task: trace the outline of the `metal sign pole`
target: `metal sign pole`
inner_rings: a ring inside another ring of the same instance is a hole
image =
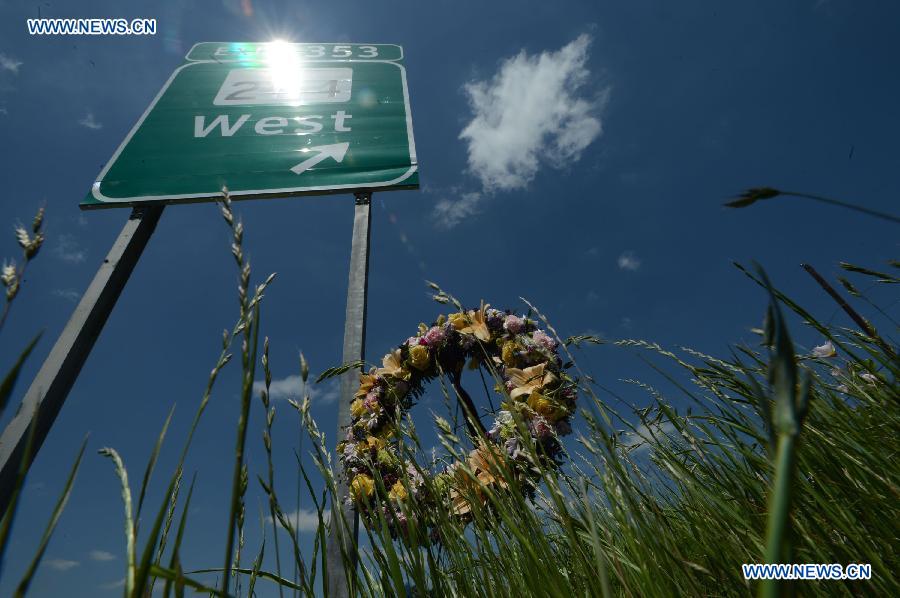
[[[364,359],[365,335],[371,216],[370,212],[371,192],[356,193],[355,212],[353,229],[343,348],[343,363]],[[338,494],[332,507],[332,516],[327,548],[328,587],[330,597],[344,598],[350,595],[342,553],[349,555],[352,566],[356,565],[356,546],[358,535],[358,515],[354,509],[347,506],[349,491],[345,477],[340,473],[337,482]],[[338,442],[346,433],[346,429],[351,424],[350,404],[358,387],[357,370],[352,370],[341,377],[340,399],[338,411],[337,436]],[[347,522],[349,529],[342,527],[343,520]]]
[[[25,458],[29,468],[40,448],[141,254],[154,230],[163,210],[163,205],[134,208],[129,218],[28,390],[14,418],[7,426],[0,438],[0,514],[6,511],[21,462]],[[32,449],[28,455],[24,454],[32,423],[36,426]]]

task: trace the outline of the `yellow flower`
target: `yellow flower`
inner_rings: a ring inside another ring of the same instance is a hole
[[[469,311],[466,315],[467,324],[458,330],[464,334],[471,334],[480,340],[485,342],[490,340],[490,333],[485,320],[485,313],[489,305],[482,303],[480,309]]]
[[[376,380],[375,376],[371,374],[360,374],[359,378],[360,382],[360,386],[358,390],[355,395],[356,398],[361,398],[366,396],[370,390],[374,387]]]
[[[504,457],[496,450],[483,443],[478,449],[471,451],[467,461],[470,469],[474,477],[457,463],[452,464],[447,473],[451,476],[449,496],[454,513],[462,516],[471,512],[472,506],[467,496],[471,496],[477,499],[483,504],[485,500],[481,484],[486,486],[497,485],[503,488],[508,486],[505,480],[499,476],[499,467]]]
[[[454,313],[449,315],[448,319],[452,327],[457,330],[461,330],[463,328],[467,325],[467,319],[465,314],[460,312],[461,313]]]
[[[427,347],[422,345],[416,345],[409,348],[410,361],[413,366],[414,367],[421,371],[426,370],[430,364],[430,355]]]
[[[353,478],[350,487],[351,492],[355,499],[355,500],[360,501],[366,498],[371,497],[375,489],[375,483],[373,479],[367,475],[363,474],[360,474]]]
[[[509,396],[513,399],[517,399],[521,397],[530,395],[534,391],[539,391],[554,382],[556,378],[553,373],[545,370],[546,362],[523,369],[507,367],[506,374],[515,387],[511,392]]]
[[[472,507],[468,500],[467,495],[471,494],[480,497],[479,488],[472,478],[458,463],[453,463],[447,472],[451,476],[449,497],[453,511],[456,515],[462,516],[471,512]]]
[[[408,493],[402,482],[398,480],[392,487],[389,493],[389,498],[393,500],[402,500],[408,497]]]
[[[351,414],[353,418],[359,418],[366,413],[367,409],[366,409],[364,401],[361,399],[356,399],[351,403],[350,408]]]
[[[406,371],[402,366],[401,359],[401,351],[399,348],[384,356],[383,361],[383,367],[376,370],[376,374],[382,376],[386,375],[403,380],[408,380],[410,377],[410,372]]]
[[[559,405],[554,401],[537,392],[532,392],[528,399],[527,404],[536,412],[546,417],[552,421],[555,421],[565,416],[567,412],[566,409]]]
[[[516,363],[515,354],[516,344],[511,341],[504,343],[501,351],[502,359],[503,363],[509,366],[514,366]]]
[[[383,449],[387,442],[384,439],[369,435],[367,438],[367,443],[369,448],[374,448],[377,450]]]
[[[486,444],[482,443],[478,449],[471,451],[468,461],[471,468],[476,474],[476,478],[484,484],[489,485],[496,484],[504,488],[508,485],[501,475],[499,470],[504,459],[503,455],[496,449]]]

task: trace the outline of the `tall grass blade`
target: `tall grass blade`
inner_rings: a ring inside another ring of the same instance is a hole
[[[244,367],[241,400],[241,408],[238,421],[230,509],[229,513],[224,572],[222,583],[222,592],[227,594],[229,586],[233,556],[235,529],[239,514],[242,491],[242,483],[244,467],[244,453],[246,442],[246,435],[258,349],[259,317],[260,312],[258,303],[254,308],[247,328],[244,332],[244,350],[243,361]]]
[[[132,598],[135,586],[135,530],[132,513],[132,498],[125,466],[116,450],[111,448],[102,448],[97,452],[113,461],[116,474],[120,481],[122,498],[125,516],[126,556],[125,597]]]
[[[40,541],[38,549],[15,592],[16,598],[21,597],[25,595],[49,543],[58,522],[71,494],[75,479],[80,466],[87,443],[87,438],[85,438],[71,469],[64,487],[63,491],[59,497],[50,519]]]
[[[135,515],[136,525],[139,525],[141,512],[146,493],[147,488],[153,472],[168,428],[175,410],[175,406],[173,405],[166,419],[152,452],[145,471],[140,490],[138,503]]]
[[[0,415],[3,412],[13,391],[22,367],[43,334],[39,332],[20,354],[16,362],[6,375],[0,385]]]
[[[24,450],[8,505],[0,522],[0,576],[3,570],[5,551],[8,544],[22,489],[28,472],[29,456],[31,454],[36,433],[36,424],[40,403],[35,408]]]
[[[173,571],[181,571],[180,556],[180,548],[183,540],[183,536],[189,512],[192,495],[196,479],[195,473],[192,479],[179,522],[173,547],[170,562],[169,569]],[[164,588],[164,597],[168,598],[172,581],[167,579]],[[153,586],[151,583],[151,595]],[[157,561],[156,565],[160,565]]]
[[[189,587],[197,592],[225,598],[230,598],[230,595],[222,592],[218,589],[209,587],[202,583],[185,576],[180,572],[164,568],[153,564],[150,568],[150,574],[155,577],[159,578]]]
[[[301,590],[305,590],[304,587],[294,583],[290,580],[279,576],[274,573],[260,569],[256,571],[257,577],[275,582],[279,585],[290,589]],[[189,574],[208,573],[220,573],[224,570],[220,568],[197,569],[187,573]],[[246,575],[253,575],[254,569],[248,568],[233,567],[231,571]],[[216,595],[221,595],[217,591]]]
[[[772,286],[763,270],[757,266],[759,276],[770,293],[770,312],[774,329],[773,347],[774,351],[770,364],[770,376],[774,397],[773,426],[776,436],[774,471],[766,530],[766,563],[792,563],[790,518],[794,492],[797,457],[797,443],[805,414],[809,390],[808,380],[803,382],[798,395],[798,376],[794,348]],[[761,598],[776,598],[787,582],[782,580],[766,579],[760,583],[758,594]]]
[[[261,544],[260,550],[254,562],[248,585],[247,593],[248,597],[252,597],[256,595],[254,591],[257,578],[258,578],[265,552],[265,539]],[[279,593],[283,588],[279,585]]]

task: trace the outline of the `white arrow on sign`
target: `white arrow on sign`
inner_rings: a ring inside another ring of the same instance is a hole
[[[349,142],[311,147],[301,151],[305,152],[319,152],[317,155],[313,156],[294,166],[290,170],[298,175],[311,168],[330,157],[339,163],[342,161],[349,147]]]

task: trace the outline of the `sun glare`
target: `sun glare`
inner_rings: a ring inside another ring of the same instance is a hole
[[[297,104],[301,103],[302,86],[304,77],[302,62],[296,49],[291,43],[281,40],[275,40],[265,44],[263,58],[270,74],[273,93],[277,98]]]

